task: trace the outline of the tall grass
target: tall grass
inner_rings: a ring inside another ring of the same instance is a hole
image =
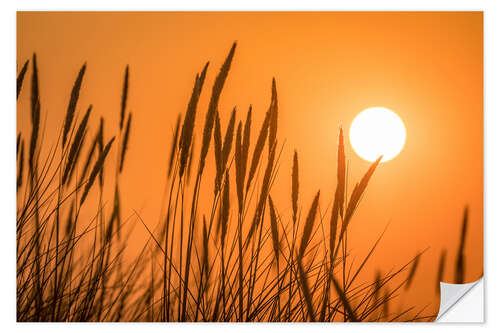
[[[318,192],[312,199],[300,198],[300,161],[298,152],[294,151],[290,181],[292,212],[283,211],[271,194],[276,177],[289,173],[278,170],[283,148],[278,137],[278,99],[276,79],[271,81],[271,100],[263,122],[255,133],[251,105],[242,120],[236,108],[232,109],[227,126],[221,123],[219,104],[236,50],[234,42],[213,83],[207,112],[200,114],[198,102],[203,91],[209,63],[196,75],[186,112],[178,115],[172,138],[166,172],[165,200],[159,223],[153,228],[132,208],[122,207],[120,185],[133,128],[132,113],[126,110],[131,70],[128,65],[125,70],[118,123],[113,136],[104,132],[104,119],[100,118],[96,132],[92,133],[93,116],[90,106],[79,105],[79,93],[85,86],[85,64],[81,67],[69,96],[68,106],[57,142],[53,146],[42,141],[40,118],[42,112],[38,70],[35,56],[24,64],[17,77],[17,97],[21,93],[25,75],[31,62],[31,129],[28,164],[23,163],[26,134],[19,132],[17,142],[17,321],[358,321],[429,320],[433,315],[411,314],[411,307],[393,313],[388,308],[404,287],[409,288],[416,273],[420,254],[386,274],[378,272],[374,281],[357,281],[382,237],[377,239],[368,254],[357,265],[349,254],[348,237],[351,223],[380,161],[374,162],[353,189],[348,190],[343,130],[338,130],[337,181],[329,222],[323,221],[328,211],[321,210],[320,201],[330,200]],[[123,254],[132,229],[127,227],[131,221],[148,232],[149,238],[132,260],[126,260]],[[216,171],[213,190],[203,182],[205,165],[214,162]],[[109,172],[109,157],[114,148],[118,160],[115,172]],[[200,195],[210,200],[210,208],[206,211],[199,206]],[[195,135],[202,132],[200,149],[194,147]],[[95,213],[90,220],[81,218],[82,210]],[[203,127],[196,131],[197,118],[205,118]],[[102,199],[111,193],[114,201],[109,204]],[[303,203],[310,205],[307,214],[302,214]],[[232,202],[230,193],[236,193],[237,201]],[[99,200],[88,200],[91,193]],[[189,182],[192,171],[194,179],[194,185]],[[402,273],[408,270],[410,275],[405,278]],[[82,117],[82,107],[88,109]],[[213,147],[213,158],[208,154]]]

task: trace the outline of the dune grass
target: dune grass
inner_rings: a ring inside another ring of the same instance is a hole
[[[17,78],[17,98],[22,91],[25,76],[31,63],[31,134],[19,133],[17,139],[17,321],[396,321],[424,321],[434,319],[433,314],[423,315],[411,306],[395,312],[388,307],[406,289],[410,288],[418,267],[421,252],[397,269],[383,274],[378,270],[373,281],[357,281],[382,237],[375,240],[373,247],[357,265],[351,257],[348,244],[349,226],[380,160],[375,161],[349,194],[343,130],[338,130],[337,183],[329,220],[323,220],[328,211],[321,211],[319,202],[328,200],[318,191],[314,198],[300,198],[300,153],[294,152],[290,183],[292,212],[282,211],[270,193],[277,177],[290,174],[278,168],[283,150],[278,138],[279,108],[276,79],[271,81],[271,100],[263,122],[255,134],[251,105],[241,121],[236,106],[232,111],[227,126],[221,123],[218,104],[236,51],[235,42],[221,67],[213,85],[208,109],[204,116],[200,149],[195,148],[196,119],[200,118],[198,103],[205,84],[209,63],[196,75],[186,112],[178,116],[169,151],[157,152],[169,156],[166,173],[165,204],[158,224],[152,229],[132,207],[121,207],[120,175],[126,166],[127,148],[133,132],[133,118],[127,107],[130,72],[129,65],[125,69],[117,134],[104,133],[104,119],[100,117],[97,131],[92,135],[91,124],[96,121],[90,105],[83,116],[79,114],[79,93],[85,86],[85,63],[76,77],[58,140],[53,146],[43,143],[40,120],[42,111],[36,55],[22,67]],[[145,229],[150,237],[132,260],[126,260],[123,253],[131,233],[122,234],[132,222]],[[202,187],[206,163],[213,163],[216,171],[213,188]],[[457,281],[463,281],[463,239],[457,264]],[[210,211],[202,211],[198,204],[200,196],[212,198]],[[114,172],[107,166],[112,151],[116,152],[118,163]],[[83,220],[79,214],[82,210],[96,212],[91,220]],[[445,261],[444,253],[439,264],[438,280],[442,278]],[[24,150],[26,139],[30,142],[27,165]],[[112,192],[113,202],[108,204],[102,198]],[[99,197],[97,205],[88,199],[90,194]],[[105,177],[112,177],[112,186],[106,186]],[[231,202],[231,192],[236,193],[237,201]],[[301,207],[309,207],[305,215]],[[189,182],[193,172],[194,184]],[[209,156],[212,146],[214,157]]]

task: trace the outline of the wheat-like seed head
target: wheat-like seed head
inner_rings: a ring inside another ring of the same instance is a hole
[[[81,68],[76,79],[71,92],[70,99],[67,110],[64,124],[63,139],[62,144],[65,145],[67,140],[67,136],[72,125],[73,120],[80,91],[83,79],[86,69],[86,63]]]
[[[320,191],[318,191],[312,203],[304,225],[299,251],[299,258],[302,258],[304,256],[306,248],[310,240],[317,211],[318,207],[319,199],[320,195]]]

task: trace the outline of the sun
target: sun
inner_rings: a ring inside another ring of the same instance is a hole
[[[368,161],[374,161],[383,154],[382,162],[390,160],[397,156],[405,145],[406,137],[406,129],[404,123],[396,113],[384,107],[372,107],[364,110],[355,117],[351,125],[349,135],[351,145],[355,152],[362,158]]]

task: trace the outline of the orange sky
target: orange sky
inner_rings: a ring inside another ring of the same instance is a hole
[[[250,103],[254,106],[253,132],[257,131],[269,104],[272,76],[277,80],[279,107],[278,138],[286,144],[281,158],[280,177],[271,191],[284,214],[290,211],[290,180],[293,149],[299,152],[301,185],[300,196],[304,209],[308,208],[315,191],[322,189],[321,210],[325,210],[333,198],[336,180],[336,148],[338,128],[342,124],[347,133],[351,121],[363,108],[382,106],[394,110],[405,123],[407,131],[406,146],[396,158],[381,165],[375,173],[351,226],[353,255],[360,259],[390,220],[390,225],[370,267],[380,267],[386,270],[404,263],[419,250],[430,247],[421,261],[421,268],[416,281],[420,287],[412,296],[423,303],[436,302],[434,287],[437,262],[441,249],[447,248],[452,262],[457,248],[464,204],[469,204],[470,225],[466,248],[466,281],[474,281],[482,275],[483,245],[483,15],[479,12],[399,13],[395,12],[213,13],[19,13],[17,23],[17,69],[36,51],[40,74],[42,114],[46,115],[45,143],[55,142],[77,72],[85,61],[88,65],[78,108],[81,113],[92,103],[95,111],[91,122],[96,129],[99,114],[106,116],[108,134],[116,131],[124,67],[130,63],[129,110],[134,112],[133,130],[122,186],[124,207],[137,209],[150,226],[157,223],[172,130],[178,113],[185,111],[195,75],[207,60],[211,63],[199,112],[204,115],[213,79],[234,40],[239,43],[219,106],[224,129],[233,105],[239,109],[238,119],[243,119]],[[361,178],[370,164],[359,158],[347,143],[350,187]],[[23,91],[18,106],[18,129],[29,130],[29,94]],[[444,276],[450,283],[453,278],[452,267],[448,266]],[[211,194],[212,179],[205,186]]]

